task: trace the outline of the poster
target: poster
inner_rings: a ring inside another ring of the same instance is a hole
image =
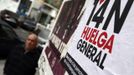
[[[68,45],[69,47],[67,53],[65,57],[62,61],[69,75],[133,75],[134,73],[134,63],[133,65],[134,59],[134,41],[133,36],[134,38],[134,32],[133,34],[134,27],[133,23],[134,19],[133,17],[134,15],[133,10],[134,12],[134,0],[86,0],[85,4],[83,9],[85,10],[79,23],[74,35],[72,43]]]
[[[63,3],[63,5],[59,16],[55,24],[55,26],[52,33],[50,37],[49,44],[49,46],[44,50],[44,54],[45,54],[47,58],[46,60],[48,60],[52,73],[53,74],[47,73],[47,75],[49,74],[52,75],[52,74],[55,75],[64,75],[66,71],[66,70],[61,62],[62,57],[61,56],[61,55],[64,51],[71,37],[76,29],[79,22],[81,18],[81,14],[82,16],[81,12],[85,2],[85,0],[65,0]],[[47,64],[46,66],[48,66]]]
[[[133,10],[134,12],[134,0],[64,0],[64,4],[63,5],[59,16],[55,24],[55,27],[51,36],[50,41],[50,45],[43,51],[46,55],[51,68],[50,70],[54,73],[49,75],[133,75],[134,73],[134,63],[133,65],[134,59],[134,41],[133,36],[134,38],[134,32],[133,34],[134,27],[133,23],[134,19],[133,17],[134,15]],[[61,58],[61,56],[66,49],[67,52],[65,56],[66,57]],[[60,68],[61,69],[54,68],[55,66]],[[57,64],[58,62],[58,66],[56,66]]]

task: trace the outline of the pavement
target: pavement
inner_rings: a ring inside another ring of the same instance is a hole
[[[0,60],[0,75],[3,75],[3,70],[5,62],[5,60]]]

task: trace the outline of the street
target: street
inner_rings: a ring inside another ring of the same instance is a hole
[[[14,29],[19,38],[23,41],[25,41],[29,33],[29,32],[19,27],[15,29]]]

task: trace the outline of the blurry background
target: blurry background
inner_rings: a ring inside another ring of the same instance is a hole
[[[39,36],[39,40],[38,47],[39,45],[42,49],[44,45],[45,45],[49,38],[48,38],[53,29],[55,20],[58,12],[63,0],[0,0],[0,35],[0,75],[2,75],[3,71],[4,64],[7,56],[10,51],[9,49],[16,45],[15,44],[24,43],[25,40],[27,36],[30,31],[36,31],[37,29]],[[14,42],[16,43],[13,44],[13,42]],[[8,34],[3,34],[6,33]],[[7,39],[2,39],[5,38]]]

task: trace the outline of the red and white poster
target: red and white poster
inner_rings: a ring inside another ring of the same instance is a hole
[[[134,59],[134,38],[133,40],[134,34],[134,27],[133,22],[134,24],[134,17],[133,19],[134,13],[134,0],[64,0],[64,4],[63,5],[59,16],[55,24],[55,27],[51,36],[50,43],[50,45],[44,50],[53,74],[43,74],[46,75],[133,75],[134,73],[134,63],[133,65]],[[61,58],[62,53],[64,53],[64,50],[67,50],[65,57]]]
[[[134,13],[134,0],[86,0],[85,4],[84,9],[85,10],[79,23],[73,38],[72,43],[67,46],[69,46],[67,54],[63,60],[64,63],[69,75],[133,75],[134,73],[134,63],[133,65],[134,59],[134,38],[133,40],[134,34],[134,27],[133,22],[134,24],[134,17],[133,19]]]

